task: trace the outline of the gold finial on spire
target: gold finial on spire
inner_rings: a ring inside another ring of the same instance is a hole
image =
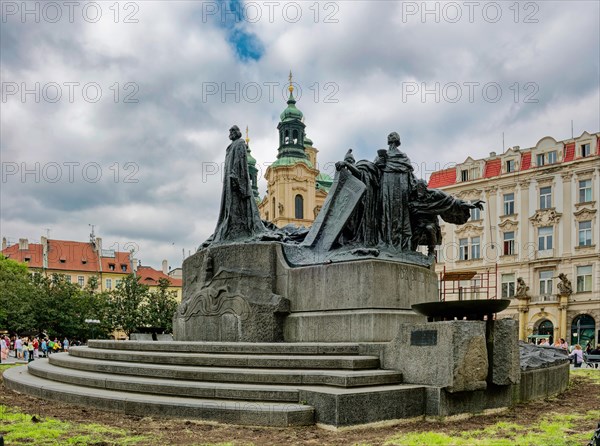
[[[246,144],[248,144],[250,140],[249,135],[248,137],[249,133],[248,126],[246,126],[246,139],[245,137]]]
[[[289,78],[289,85],[288,89],[290,92],[291,93],[293,92],[294,88],[292,84],[292,78],[293,80],[292,72],[290,69]]]

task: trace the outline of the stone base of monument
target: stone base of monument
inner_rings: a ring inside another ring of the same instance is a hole
[[[4,381],[6,388],[41,398],[138,416],[177,417],[247,425],[288,426],[317,424],[340,427],[420,417],[479,413],[553,395],[565,390],[569,376],[569,363],[565,355],[533,346],[520,346],[515,340],[516,326],[513,320],[497,320],[489,330],[483,321],[456,321],[402,326],[393,341],[384,343],[285,343],[118,341],[90,341],[88,347],[72,347],[68,353],[61,353],[4,372]],[[496,337],[490,343],[490,332]],[[527,359],[522,358],[525,347]]]
[[[202,250],[185,260],[183,266],[184,286],[183,301],[174,319],[174,339],[178,341],[305,342],[381,342],[393,339],[401,323],[423,322],[427,319],[411,310],[412,305],[437,299],[437,275],[427,267],[395,261],[358,257],[353,260],[300,266],[290,266],[280,243],[264,242],[218,246]]]
[[[413,313],[411,306],[437,300],[437,275],[425,266],[369,256],[314,264],[290,264],[280,243],[266,242],[215,246],[198,252],[184,261],[184,297],[174,319],[174,341],[89,341],[88,347],[79,347],[4,372],[5,387],[33,396],[139,416],[181,417],[250,425],[285,426],[317,424],[341,427],[419,417],[478,413],[552,395],[567,388],[569,369],[568,359],[534,347],[518,345],[516,320],[454,320],[426,322],[426,316]]]

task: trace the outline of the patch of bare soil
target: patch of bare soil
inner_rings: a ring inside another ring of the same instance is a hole
[[[195,445],[209,443],[231,442],[236,445],[314,445],[318,446],[349,445],[360,443],[382,446],[386,439],[395,434],[411,432],[441,432],[449,434],[485,428],[498,422],[518,423],[526,426],[537,421],[548,413],[565,414],[583,413],[600,408],[600,397],[599,386],[587,378],[572,375],[569,389],[558,397],[522,404],[503,412],[491,415],[474,416],[466,419],[440,421],[430,420],[416,420],[385,427],[358,428],[349,430],[330,431],[315,426],[286,428],[251,427],[220,424],[200,421],[134,417],[37,399],[5,389],[4,385],[0,383],[0,404],[40,417],[51,416],[61,420],[77,423],[97,423],[130,431],[137,435],[149,435],[152,439],[146,445]],[[599,419],[579,423],[572,433],[588,432],[595,429]],[[108,437],[104,446],[112,445]]]

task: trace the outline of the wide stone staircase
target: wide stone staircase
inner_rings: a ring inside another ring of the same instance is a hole
[[[402,375],[396,371],[379,369],[379,356],[367,355],[358,343],[259,343],[106,341],[94,340],[86,347],[73,347],[66,353],[52,354],[49,358],[33,361],[27,366],[8,369],[4,374],[5,385],[10,389],[37,397],[134,415],[147,416],[180,417],[249,425],[283,426],[320,424],[343,426],[421,416],[425,410],[425,386],[402,384]]]

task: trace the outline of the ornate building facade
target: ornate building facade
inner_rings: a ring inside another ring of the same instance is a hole
[[[465,226],[457,227],[440,222],[444,240],[437,253],[438,262],[435,269],[439,272],[493,271],[494,285],[498,297],[513,299],[511,305],[499,317],[513,317],[520,322],[519,336],[524,340],[530,335],[551,335],[554,339],[563,338],[571,344],[580,343],[584,349],[588,341],[597,346],[600,335],[600,232],[598,218],[600,194],[600,133],[591,134],[584,132],[580,137],[558,142],[551,137],[542,138],[535,147],[524,149],[515,146],[499,156],[492,152],[488,158],[477,160],[470,158],[455,167],[433,173],[429,182],[429,188],[437,188],[467,200],[483,199],[486,203],[483,211],[473,210],[472,218]],[[463,299],[481,298],[480,290],[486,286],[480,279],[483,275],[476,275],[473,279],[460,282]],[[563,273],[572,285],[572,293],[562,291],[565,283],[557,278]]]
[[[307,227],[311,225],[322,206],[333,180],[327,175],[319,172],[317,161],[318,150],[313,146],[313,142],[306,136],[303,114],[296,106],[290,74],[289,97],[286,108],[281,114],[278,126],[279,140],[278,152],[276,161],[267,168],[265,175],[267,182],[267,192],[258,205],[261,218],[269,221],[280,227],[290,224]],[[249,165],[251,177],[253,172],[252,167],[253,158],[249,157]]]

